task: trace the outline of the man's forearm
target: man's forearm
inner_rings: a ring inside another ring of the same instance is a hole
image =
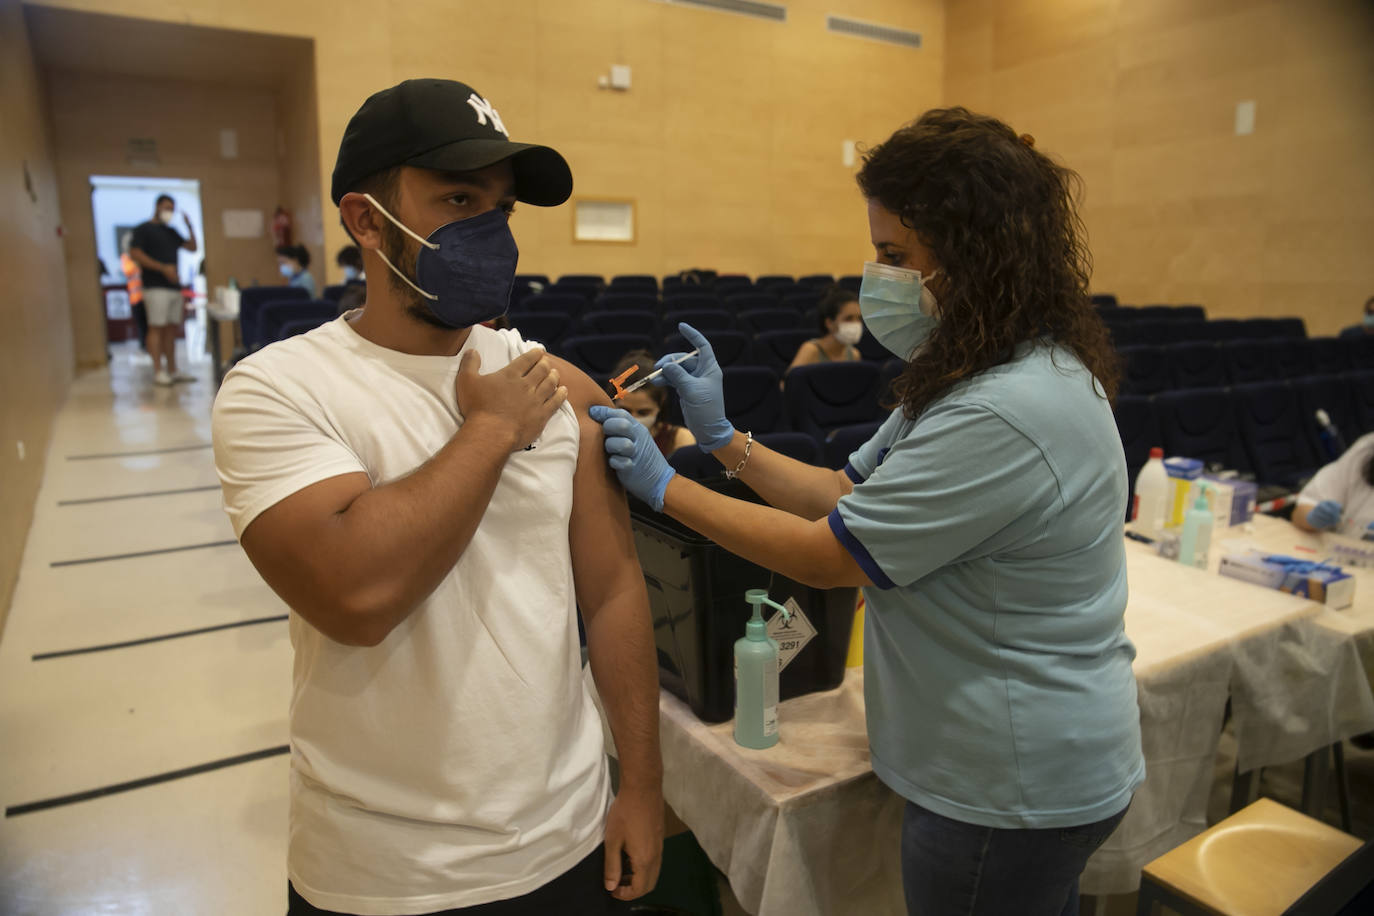
[[[353,603],[383,637],[432,592],[457,563],[479,525],[514,444],[476,418],[466,423],[434,457],[405,478],[363,492],[343,511],[336,515],[332,536],[336,543],[328,569],[319,574],[332,577],[340,598]]]
[[[661,792],[662,768],[659,744],[659,691],[656,655],[652,626],[646,607],[645,592],[641,582],[638,587],[626,586],[593,612],[585,613],[589,662],[615,743],[621,770],[621,789]]]
[[[167,265],[157,261],[138,249],[130,249],[130,257],[142,268],[155,271],[161,271],[166,267],[175,265]]]

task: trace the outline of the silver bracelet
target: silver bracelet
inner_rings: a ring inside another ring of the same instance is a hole
[[[728,479],[735,479],[741,473],[749,459],[751,453],[753,438],[752,431],[746,432],[746,442],[744,454],[737,466],[732,470],[726,470],[725,474]]]

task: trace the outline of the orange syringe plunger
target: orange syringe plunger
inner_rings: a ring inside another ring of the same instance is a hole
[[[624,397],[625,391],[622,386],[626,379],[637,371],[638,366],[631,366],[618,376],[610,380],[611,385],[615,388],[614,399],[618,400]]]

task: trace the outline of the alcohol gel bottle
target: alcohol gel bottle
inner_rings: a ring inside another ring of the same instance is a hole
[[[1198,497],[1193,507],[1186,512],[1180,542],[1179,559],[1181,563],[1203,569],[1207,569],[1213,522],[1213,514],[1209,506],[1206,495],[1208,489],[1206,484],[1202,484]]]
[[[747,748],[762,749],[775,745],[779,741],[777,709],[779,698],[779,655],[777,643],[768,636],[762,614],[762,605],[767,604],[790,618],[790,611],[769,599],[764,589],[746,591],[746,601],[753,606],[752,616],[746,625],[746,636],[735,643],[734,652],[735,664],[736,698],[734,736],[737,743]]]
[[[1131,518],[1136,527],[1137,532],[1151,538],[1158,538],[1166,526],[1168,507],[1169,481],[1163,461],[1164,454],[1162,448],[1151,448],[1148,461],[1139,472],[1136,480]]]

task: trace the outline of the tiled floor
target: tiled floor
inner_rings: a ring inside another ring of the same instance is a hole
[[[286,742],[291,658],[282,603],[266,588],[236,545],[221,508],[210,448],[208,366],[194,366],[200,381],[166,390],[151,387],[148,370],[120,349],[109,371],[81,376],[57,421],[21,573],[0,648],[0,836],[0,915],[9,916],[95,914],[271,915],[284,911],[287,760],[281,751]],[[1348,750],[1357,835],[1374,832],[1374,753]],[[1261,792],[1296,807],[1300,799],[1301,763],[1265,771]],[[1234,744],[1224,736],[1210,812],[1214,819],[1225,816]],[[208,769],[135,787],[127,785],[208,765]],[[1105,912],[1133,912],[1131,901],[1117,897]],[[1325,819],[1338,824],[1333,790]],[[728,898],[726,913],[743,912]]]
[[[0,914],[266,914],[284,911],[287,759],[280,751],[286,743],[291,659],[282,603],[267,589],[236,545],[220,505],[209,440],[209,366],[191,366],[199,381],[169,389],[151,386],[149,369],[120,348],[109,371],[79,377],[56,423],[28,544],[0,648],[0,792],[6,815],[0,822]],[[255,753],[268,756],[133,788],[126,785]],[[76,801],[69,797],[113,788],[120,790]]]

